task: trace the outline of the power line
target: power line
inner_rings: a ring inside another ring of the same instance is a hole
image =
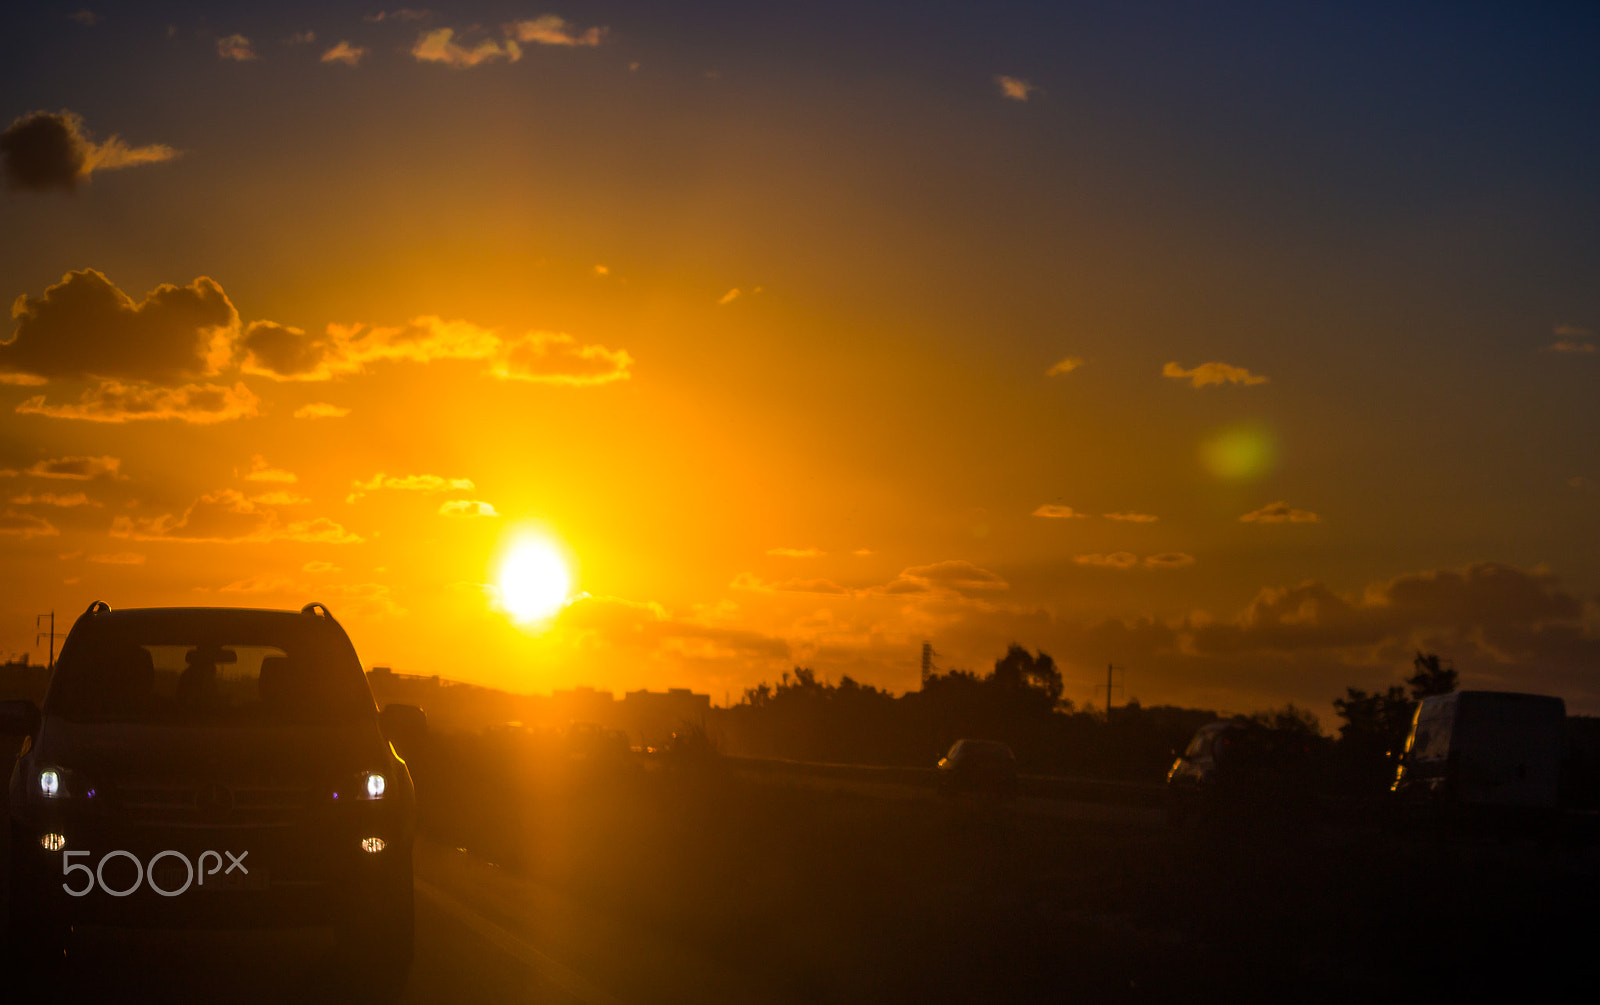
[[[48,632],[36,631],[35,643],[36,647],[41,638],[49,637],[49,657],[47,668],[53,672],[55,647],[54,645],[56,638],[65,636],[58,636],[55,630],[55,614],[53,610],[46,614],[40,614],[36,616],[36,630],[41,620],[48,618],[50,626]]]
[[[1123,685],[1114,683],[1113,671],[1123,671],[1125,680],[1126,667],[1121,667],[1108,663],[1106,684],[1094,686],[1097,694],[1103,686],[1106,693],[1106,708],[1108,720],[1112,709],[1112,690],[1121,690],[1126,694]]]

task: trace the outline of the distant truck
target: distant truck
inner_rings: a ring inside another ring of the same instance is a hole
[[[1554,696],[1490,691],[1463,691],[1425,698],[1418,707],[1391,790],[1401,809],[1424,814],[1507,816],[1532,815],[1556,811],[1561,796],[1562,764],[1566,749],[1566,714],[1563,700]]]

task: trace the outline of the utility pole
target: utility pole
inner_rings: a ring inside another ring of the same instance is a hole
[[[1107,670],[1107,681],[1104,687],[1106,691],[1106,709],[1108,722],[1112,708],[1112,697],[1113,689],[1122,689],[1121,685],[1114,684],[1113,671],[1122,670],[1125,674],[1126,667],[1117,667],[1113,664],[1108,663]],[[1102,685],[1096,685],[1097,692]]]
[[[55,615],[53,610],[47,614],[36,615],[36,630],[41,620],[48,618],[49,622],[49,632],[36,631],[35,646],[41,638],[49,637],[49,660],[46,668],[53,671],[54,655],[54,643],[57,636],[55,629]]]

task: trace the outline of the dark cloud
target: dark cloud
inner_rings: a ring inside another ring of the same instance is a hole
[[[0,136],[0,166],[8,188],[27,191],[74,190],[95,171],[110,170],[173,159],[178,154],[172,147],[160,144],[131,147],[114,135],[102,143],[95,143],[86,132],[81,116],[69,111],[53,113],[40,111],[28,114],[14,121]]]
[[[131,383],[108,380],[84,391],[76,403],[48,404],[44,395],[34,396],[18,404],[15,412],[54,418],[110,423],[150,420],[176,420],[199,424],[208,424],[259,415],[260,401],[242,382],[229,386],[210,384],[190,384],[177,387],[168,387],[139,382]]]
[[[70,272],[38,297],[23,295],[11,308],[16,327],[11,340],[0,344],[0,370],[47,378],[99,378],[169,384],[216,373],[227,360],[239,321],[235,308],[217,282],[202,276],[186,286],[160,285],[137,303],[96,269]]]
[[[168,514],[153,518],[116,517],[110,532],[112,537],[143,541],[175,541],[195,543],[260,543],[284,540],[332,544],[360,543],[362,539],[327,517],[284,523],[275,511],[235,490],[224,489],[202,496],[180,516]]]

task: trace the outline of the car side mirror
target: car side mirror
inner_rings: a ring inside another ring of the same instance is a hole
[[[425,713],[419,706],[405,704],[387,704],[380,714],[380,728],[385,738],[406,757],[423,743],[427,733]]]
[[[0,702],[0,735],[19,736],[33,736],[39,729],[41,722],[40,708],[32,700],[8,700]]]

